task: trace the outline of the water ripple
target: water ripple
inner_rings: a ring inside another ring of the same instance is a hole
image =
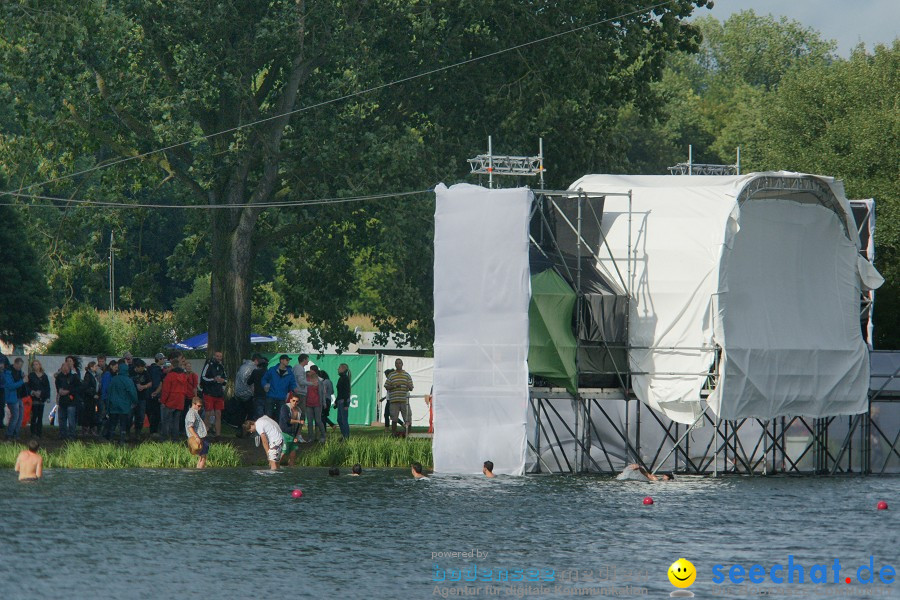
[[[895,511],[874,511],[878,499],[900,506],[900,478],[685,478],[663,484],[618,481],[599,477],[497,477],[433,476],[428,482],[413,481],[406,470],[371,470],[358,477],[329,477],[324,469],[291,469],[275,474],[249,469],[196,470],[47,471],[44,481],[19,485],[8,472],[0,482],[3,534],[0,543],[0,598],[65,596],[102,598],[247,597],[276,593],[301,597],[431,597],[433,564],[456,568],[475,562],[483,568],[597,569],[606,566],[643,570],[648,578],[645,587],[660,596],[671,590],[664,571],[679,555],[689,558],[698,567],[697,596],[714,597],[718,589],[710,582],[710,565],[784,563],[790,553],[798,562],[862,564],[874,555],[878,564],[900,564],[900,525]],[[474,550],[489,552],[485,559],[432,559],[432,553]],[[304,490],[303,499],[290,498],[294,487]],[[647,494],[655,499],[653,507],[641,505]]]

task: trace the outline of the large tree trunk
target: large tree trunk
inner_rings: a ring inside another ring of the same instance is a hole
[[[299,27],[299,49],[277,105],[277,118],[272,119],[256,140],[256,155],[248,154],[237,165],[222,189],[221,195],[210,194],[210,204],[223,203],[234,209],[212,209],[211,302],[209,320],[209,340],[208,355],[217,350],[223,351],[226,371],[232,383],[242,359],[249,356],[249,342],[252,287],[253,235],[257,219],[263,210],[253,205],[269,199],[276,183],[278,174],[278,157],[281,140],[297,98],[300,83],[311,73],[322,56],[304,60],[303,43],[305,36],[302,18]],[[255,159],[261,159],[261,175],[250,194],[246,196],[246,186],[251,165]]]
[[[211,303],[209,317],[209,343],[207,355],[211,356],[214,351],[222,351],[224,355],[224,364],[231,383],[242,360],[250,355],[249,337],[253,275],[252,268],[254,254],[253,243],[253,228],[260,209],[240,205],[234,209],[217,209],[211,211],[212,238],[211,249]],[[232,204],[239,198],[227,198],[225,203]]]

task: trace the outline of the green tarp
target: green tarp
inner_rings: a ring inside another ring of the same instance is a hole
[[[369,425],[375,417],[377,406],[377,358],[373,355],[324,355],[310,354],[310,361],[326,371],[336,387],[338,375],[338,366],[342,363],[347,363],[351,373],[351,400],[348,417],[349,423],[353,425]],[[280,354],[265,353],[271,367],[277,365]],[[290,366],[296,366],[298,354],[287,354],[290,358]],[[336,412],[332,411],[330,418],[336,422]]]
[[[565,388],[574,395],[577,389],[576,360],[576,341],[572,329],[573,312],[576,301],[576,294],[566,281],[552,269],[548,269],[531,277],[532,296],[529,307],[529,339],[530,343],[528,361],[529,373],[542,377],[554,385]]]

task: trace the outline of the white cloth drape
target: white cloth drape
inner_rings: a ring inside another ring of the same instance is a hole
[[[528,307],[530,299],[528,252],[528,224],[533,195],[527,188],[492,190],[461,183],[450,188],[439,185],[436,190],[434,290],[435,348],[434,376],[435,410],[434,463],[435,471],[453,473],[479,473],[485,460],[493,460],[495,473],[523,474],[525,462],[528,385],[527,359],[528,349]]]

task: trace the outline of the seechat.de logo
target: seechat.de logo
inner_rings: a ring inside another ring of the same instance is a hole
[[[717,564],[712,567],[712,581],[716,584],[802,584],[806,583],[819,584],[831,583],[836,584],[894,584],[896,569],[890,565],[884,565],[876,569],[874,556],[870,556],[868,564],[848,566],[842,565],[837,558],[830,564],[813,564],[808,568],[789,555],[786,564],[775,563],[770,566],[755,564],[748,566],[737,564],[727,567]]]

